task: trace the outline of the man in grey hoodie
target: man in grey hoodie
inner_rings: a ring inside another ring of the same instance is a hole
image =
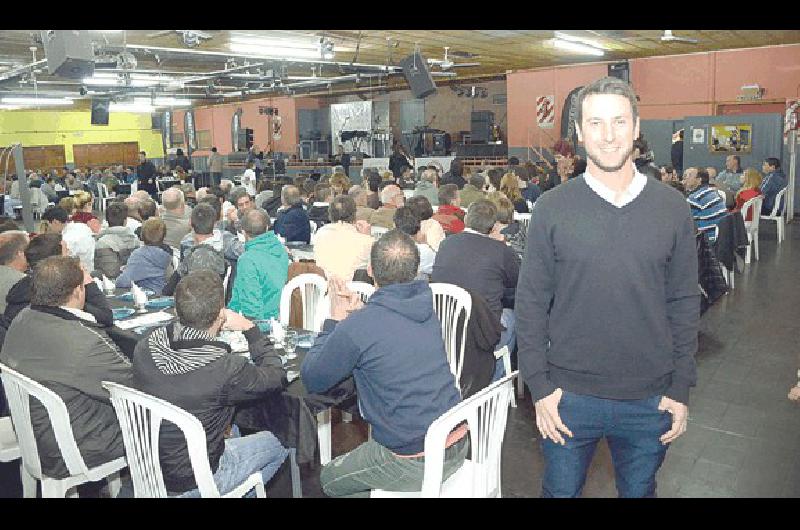
[[[105,214],[109,226],[100,232],[95,249],[95,270],[111,278],[115,278],[120,275],[122,267],[126,264],[131,253],[140,246],[140,240],[125,226],[129,208],[123,203],[110,203]]]

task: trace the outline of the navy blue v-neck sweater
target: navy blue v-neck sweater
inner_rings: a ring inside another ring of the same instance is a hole
[[[619,209],[599,196],[579,176],[540,196],[533,211],[516,296],[517,335],[521,372],[536,401],[550,394],[558,387],[575,393],[611,399],[641,399],[661,394],[688,405],[689,389],[696,381],[695,359],[700,300],[694,223],[687,202],[679,192],[650,178],[639,195],[631,202]]]

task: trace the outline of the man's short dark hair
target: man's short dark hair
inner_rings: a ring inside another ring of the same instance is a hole
[[[154,246],[162,246],[166,233],[166,225],[159,217],[151,217],[142,224],[141,231],[141,239],[145,245]]]
[[[241,220],[241,227],[243,231],[251,237],[255,237],[266,233],[270,226],[270,217],[265,211],[259,208],[252,208],[245,212]]]
[[[413,281],[417,274],[420,260],[418,248],[409,235],[395,229],[386,233],[376,242],[372,246],[370,257],[373,277],[378,286],[382,287],[395,284],[406,283]]]
[[[108,204],[105,214],[109,227],[124,226],[128,215],[128,207],[125,203],[115,202]]]
[[[450,169],[450,173],[452,177],[461,177],[463,173],[463,162],[460,158],[456,158],[451,162]]]
[[[222,205],[217,197],[213,195],[207,195],[200,200],[197,204],[206,204],[210,206],[215,210],[216,214],[216,220],[215,222],[220,220],[222,215]]]
[[[235,207],[239,199],[243,197],[248,196],[249,198],[249,194],[245,187],[240,186],[233,189],[230,194],[230,201]]]
[[[584,102],[587,97],[592,95],[609,94],[619,95],[627,98],[631,106],[633,120],[635,121],[639,116],[636,95],[631,85],[619,79],[612,77],[604,77],[586,86],[580,90],[575,101],[575,120],[578,127],[581,128],[582,118],[582,107]]]
[[[683,140],[684,138],[684,130],[682,129],[678,131],[678,135],[680,140]]]
[[[217,221],[218,216],[216,210],[208,203],[200,202],[192,211],[190,224],[194,233],[201,235],[208,235],[213,233],[214,226]]]
[[[403,206],[396,210],[393,217],[394,222],[397,229],[406,234],[413,237],[420,231],[421,225],[420,226],[421,221],[417,214],[409,207]]]
[[[356,212],[357,208],[354,199],[348,195],[337,195],[330,203],[328,209],[331,222],[336,222],[340,221],[353,224],[356,219]]]
[[[216,147],[213,147],[212,146],[211,151],[215,153],[217,152],[217,148]]]
[[[704,169],[698,169],[697,172],[697,176],[700,180],[702,185],[707,185],[709,184],[710,176],[708,172]]]
[[[58,307],[64,305],[69,299],[74,289],[83,284],[84,273],[78,258],[58,255],[45,258],[34,269],[31,292],[31,305],[37,305],[51,307]]]
[[[28,238],[26,233],[22,231],[8,231],[0,235],[0,265],[6,265],[12,261],[19,252],[24,251],[28,243]]]
[[[429,219],[433,216],[433,209],[429,200],[423,196],[417,196],[406,199],[406,200],[404,205],[413,211],[421,221]]]
[[[508,159],[508,165],[511,166],[515,166],[520,164],[518,163],[520,163],[518,158],[513,156]]]
[[[438,193],[438,200],[440,205],[452,205],[458,197],[458,186],[455,184],[445,184],[439,188]]]
[[[220,311],[224,305],[225,295],[222,280],[219,275],[209,270],[200,270],[188,274],[181,279],[176,288],[175,295],[176,312],[180,323],[185,326],[201,330],[205,330],[211,327],[219,316]]]
[[[469,180],[469,184],[478,189],[482,191],[485,181],[483,176],[477,173],[471,175]]]
[[[502,175],[502,171],[493,168],[486,171],[486,174],[488,178],[490,183],[495,189],[499,191],[501,187]]]
[[[145,151],[141,151],[138,153],[144,156],[146,156],[146,152]]]
[[[765,164],[766,163],[770,166],[776,169],[776,170],[781,168],[781,164],[779,159],[773,157],[769,157],[764,160]]]
[[[62,235],[57,233],[43,233],[32,239],[25,250],[25,255],[30,268],[33,268],[42,260],[49,257],[62,255]]]
[[[208,191],[209,194],[215,196],[220,202],[224,202],[226,200],[227,196],[226,192],[222,188],[222,187],[218,185],[214,185],[209,188]]]
[[[58,206],[52,206],[48,207],[42,215],[42,220],[46,221],[51,222],[55,220],[65,224],[69,220],[69,216],[66,211],[62,208]]]
[[[741,165],[741,161],[740,156],[736,155],[729,155],[733,158],[732,159],[736,161],[737,167],[737,168],[740,172],[742,168]]]
[[[140,216],[142,221],[145,221],[157,215],[157,205],[155,201],[151,199],[146,199],[140,203],[139,210]]]
[[[465,217],[465,226],[482,234],[489,234],[497,220],[497,208],[489,199],[481,199],[474,202],[469,206],[468,211]]]

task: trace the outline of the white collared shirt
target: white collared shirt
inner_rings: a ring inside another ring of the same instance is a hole
[[[647,177],[634,168],[634,176],[631,182],[626,189],[619,194],[605,185],[599,180],[591,175],[587,168],[583,176],[586,183],[595,193],[608,202],[618,208],[621,208],[633,201],[639,195],[646,185]]]
[[[96,318],[92,315],[82,310],[65,306],[60,306],[60,308],[71,313],[81,319],[92,322],[97,323]]]

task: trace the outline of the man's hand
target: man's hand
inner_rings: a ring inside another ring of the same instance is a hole
[[[355,222],[355,227],[359,233],[367,235],[371,235],[371,225],[367,221],[362,219]]]
[[[672,429],[661,436],[660,441],[664,444],[670,443],[683,434],[686,430],[688,415],[688,407],[684,404],[664,396],[661,400],[658,407],[658,411],[667,411],[672,414]]]
[[[561,434],[562,432],[570,437],[574,437],[572,433],[563,423],[558,412],[558,405],[562,396],[563,392],[561,388],[557,388],[553,393],[535,402],[536,421],[537,427],[543,438],[552,440],[554,442],[565,446],[565,440]]]
[[[254,326],[253,322],[236,312],[226,308],[225,311],[225,320],[222,328],[226,330],[239,331],[246,331],[250,329]]]
[[[788,396],[789,400],[796,401],[800,400],[800,383],[797,383],[799,384],[795,386],[790,389]]]
[[[358,294],[351,291],[347,288],[346,283],[343,279],[337,276],[331,276],[328,282],[329,287],[328,292],[331,304],[331,319],[338,321],[344,320],[352,312],[364,306]]]

